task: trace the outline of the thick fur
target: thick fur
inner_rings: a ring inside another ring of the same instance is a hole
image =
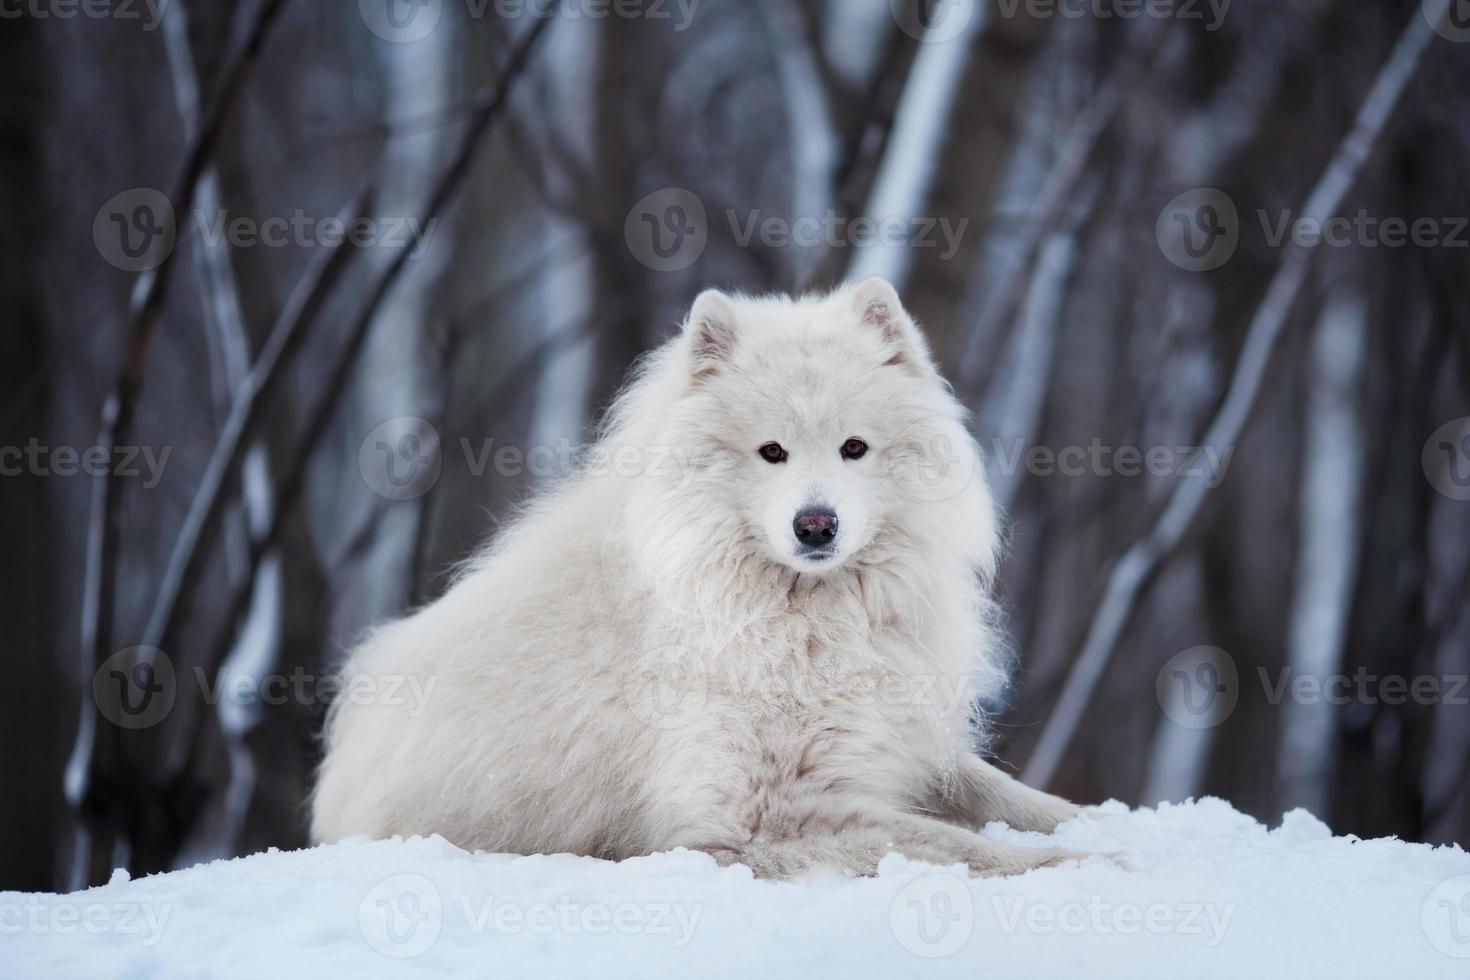
[[[1014,873],[1071,857],[1056,850],[1008,847],[975,832],[990,819],[1048,833],[1077,809],[1063,800],[1026,788],[979,758],[973,703],[1000,679],[988,583],[996,564],[997,520],[963,411],[935,369],[926,344],[888,282],[872,280],[818,298],[746,298],[709,291],[698,297],[681,333],[648,358],[615,405],[586,467],[503,530],[436,603],[377,631],[350,656],[345,672],[381,690],[406,675],[434,685],[427,705],[340,698],[330,717],[311,827],[316,840],[437,833],[466,848],[525,853],[570,852],[616,859],[684,846],[779,877],[819,867],[869,874],[889,851],[985,873]],[[832,556],[802,557],[791,525],[798,510],[829,506],[839,522]],[[758,450],[774,441],[788,456],[773,465]],[[858,459],[840,449],[854,437],[870,448]]]

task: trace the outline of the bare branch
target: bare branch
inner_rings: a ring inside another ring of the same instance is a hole
[[[330,426],[381,304],[405,268],[413,250],[403,247],[384,268],[356,319],[352,323],[338,351],[330,373],[312,407],[301,438],[284,469],[269,526],[250,542],[250,568],[254,568],[275,543],[302,488],[310,457]],[[501,72],[491,96],[480,101],[476,112],[461,139],[453,159],[436,183],[424,211],[425,225],[429,225],[439,216],[459,188],[494,121],[504,111],[514,84],[526,67],[531,52],[555,18],[542,15],[518,43]],[[223,622],[222,635],[226,637],[253,594],[255,575],[248,575],[232,609]],[[190,769],[188,757],[177,770],[173,765],[162,776],[163,785],[177,786],[180,772]],[[197,749],[197,731],[185,741],[191,746],[190,755]],[[213,670],[217,658],[206,668]]]
[[[341,240],[322,245],[286,301],[259,356],[235,398],[174,545],[144,631],[143,646],[162,648],[169,638],[185,583],[196,569],[201,544],[223,504],[226,478],[236,469],[247,447],[245,437],[266,403],[266,399],[304,338],[304,330],[337,280],[354,250],[347,235]],[[345,228],[364,214],[371,193],[365,187],[336,216]]]
[[[1209,489],[1202,480],[1180,480],[1175,484],[1166,507],[1148,534],[1128,548],[1114,567],[1083,646],[1075,660],[1058,701],[1027,764],[1023,777],[1034,786],[1049,784],[1142,593],[1194,524]],[[1324,222],[1339,208],[1383,134],[1394,109],[1421,62],[1424,51],[1435,35],[1430,23],[1446,15],[1451,0],[1433,0],[1422,13],[1416,8],[1409,24],[1376,79],[1351,129],[1337,150],[1303,210],[1305,220]],[[1201,446],[1224,447],[1238,442],[1254,406],[1274,349],[1315,257],[1315,246],[1292,243],[1250,324],[1241,354],[1223,401],[1200,442]]]
[[[83,677],[89,677],[105,657],[112,632],[120,495],[119,467],[114,465],[95,478],[89,508],[80,638]],[[130,311],[130,328],[117,381],[102,407],[97,445],[111,458],[131,427],[144,366],[177,252],[177,247],[155,268],[140,274],[135,284]],[[239,52],[228,63],[215,100],[195,135],[170,200],[178,213],[188,212],[227,118],[270,31],[284,9],[286,0],[263,0]],[[95,771],[92,756],[98,730],[96,708],[88,692],[83,701],[76,742],[68,766],[64,792],[75,809],[92,790],[83,774]],[[110,855],[89,854],[85,837],[79,842],[73,877],[94,880],[109,870]],[[92,865],[82,873],[83,863]]]
[[[897,106],[917,56],[918,41],[896,27],[891,33],[881,61],[865,96],[866,111],[847,134],[834,176],[836,186],[835,209],[839,215],[849,215],[861,208],[877,178],[878,167],[890,139]],[[819,259],[809,264],[797,291],[808,289],[836,278],[842,272],[843,258],[837,250],[829,250]]]
[[[1016,254],[990,290],[958,360],[955,383],[962,392],[982,391],[988,383],[989,369],[995,360],[992,349],[1001,335],[1001,326],[1012,317],[1026,293],[1035,254],[1062,217],[1077,188],[1102,137],[1121,109],[1150,73],[1167,37],[1174,18],[1149,18],[1134,54],[1124,54],[1119,65],[1071,126],[1015,249]]]

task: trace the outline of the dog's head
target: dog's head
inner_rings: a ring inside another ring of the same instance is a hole
[[[749,298],[708,290],[695,299],[679,338],[660,365],[660,374],[677,374],[678,395],[659,407],[669,415],[666,430],[706,461],[690,491],[700,510],[685,517],[708,527],[717,548],[738,540],[763,558],[805,574],[825,575],[884,557],[884,545],[961,555],[975,562],[988,562],[994,542],[994,521],[976,448],[964,425],[964,412],[936,370],[926,342],[889,283],[875,278],[821,297]]]

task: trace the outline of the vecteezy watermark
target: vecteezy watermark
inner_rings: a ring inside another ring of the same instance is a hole
[[[1289,666],[1274,672],[1259,666],[1257,672],[1268,703],[1276,707],[1286,700],[1307,705],[1325,703],[1338,706],[1353,704],[1398,706],[1410,703],[1422,706],[1446,705],[1453,706],[1470,706],[1470,675],[1423,675],[1375,674],[1360,666],[1353,674],[1337,673],[1324,676],[1298,672]]]
[[[889,921],[891,932],[901,947],[918,957],[932,959],[950,956],[963,949],[973,933],[975,922],[975,907],[968,880],[951,874],[935,873],[915,879],[899,890],[890,903]]]
[[[153,647],[137,646],[121,650],[108,657],[95,671],[92,682],[93,699],[103,717],[118,727],[133,730],[152,727],[166,718],[172,709],[177,695],[177,682],[172,662],[163,651]]]
[[[967,441],[969,436],[935,427],[932,420],[921,420],[904,427],[896,436],[891,444],[881,447],[881,458],[886,465],[889,477],[907,498],[918,501],[935,502],[952,499],[969,487],[978,464],[976,454]]]
[[[405,708],[409,717],[418,717],[426,711],[439,678],[435,675],[395,674],[314,674],[298,666],[289,673],[248,674],[243,672],[214,677],[197,665],[191,673],[200,702],[213,706],[226,701],[240,706],[323,705],[338,701]],[[123,729],[151,728],[167,718],[183,690],[171,657],[157,648],[141,646],[121,650],[106,659],[94,673],[92,687],[94,701],[104,718]]]
[[[526,17],[538,19],[553,16],[562,16],[568,19],[602,20],[610,18],[671,22],[675,32],[683,32],[691,25],[700,0],[463,0],[466,18],[479,21],[488,17],[516,20]],[[428,36],[439,24],[445,8],[445,0],[358,0],[359,12],[364,23],[373,34],[393,43],[410,43]]]
[[[692,941],[703,911],[700,903],[631,903],[578,902],[564,896],[553,902],[516,903],[485,896],[460,895],[459,906],[470,932],[477,935],[489,932],[502,935],[646,935],[664,937],[674,946],[682,948]]]
[[[142,21],[142,29],[147,32],[155,30],[160,24],[169,0],[0,0],[0,20],[32,19],[43,20],[70,20],[80,17],[92,20]]]
[[[1462,216],[1405,218],[1396,216],[1382,217],[1367,209],[1361,209],[1352,216],[1338,215],[1324,220],[1286,210],[1273,215],[1262,208],[1257,215],[1267,245],[1273,249],[1281,247],[1288,238],[1294,244],[1308,249],[1323,245],[1335,248],[1358,246],[1365,248],[1465,248],[1470,247],[1470,218]]]
[[[290,704],[301,705],[324,705],[342,701],[359,705],[380,705],[406,708],[408,717],[417,718],[426,711],[439,679],[438,675],[397,674],[314,674],[297,666],[289,674],[273,673],[261,675],[239,673],[212,679],[204,668],[196,666],[193,670],[194,679],[205,703],[213,705],[226,701],[245,707],[260,704],[275,706]]]
[[[175,216],[172,204],[162,192],[148,187],[138,187],[120,192],[107,200],[95,214],[92,230],[94,243],[107,263],[125,271],[140,272],[157,267],[172,251],[176,236]]]
[[[1289,244],[1308,249],[1324,246],[1332,248],[1470,248],[1470,217],[1458,216],[1405,218],[1398,216],[1383,216],[1364,208],[1351,215],[1316,216],[1301,215],[1289,209],[1273,213],[1263,208],[1254,212],[1265,247],[1276,250]],[[1209,271],[1221,267],[1233,257],[1242,242],[1242,227],[1236,204],[1227,194],[1217,188],[1196,188],[1173,199],[1162,210],[1156,223],[1156,238],[1162,252],[1171,263],[1188,271]]]
[[[975,677],[962,673],[907,672],[871,665],[815,671],[800,663],[774,665],[755,663],[746,658],[706,654],[676,643],[653,648],[637,658],[623,675],[620,705],[648,726],[661,730],[679,730],[699,720],[713,692],[753,703],[788,705],[797,708],[827,704],[838,701],[856,706],[876,705],[901,709],[925,708],[927,714],[953,718],[967,717],[982,689]]]
[[[1210,489],[1218,487],[1224,480],[1235,451],[1234,445],[1219,449],[1209,446],[1111,446],[1095,436],[1087,446],[1075,445],[1056,447],[1033,445],[1026,439],[1003,440],[995,438],[980,441],[996,471],[1006,476],[1012,476],[1023,470],[1031,476],[1098,477],[1176,476],[1185,479],[1202,479]]]
[[[346,222],[334,215],[323,217],[313,216],[298,208],[285,215],[270,216],[263,219],[242,215],[233,216],[225,209],[211,212],[195,209],[192,214],[202,241],[207,247],[214,248],[227,244],[235,248],[265,247],[269,248],[335,246],[346,242],[360,248],[407,248],[411,259],[420,257],[430,242],[438,222],[436,217],[424,222],[415,216],[361,216]]]
[[[1369,705],[1470,706],[1470,675],[1456,674],[1411,676],[1372,672],[1362,665],[1350,673],[1312,674],[1290,666],[1274,669],[1259,665],[1255,672],[1265,703],[1276,708],[1286,702],[1302,705]],[[1187,649],[1170,658],[1156,676],[1156,696],[1167,719],[1190,729],[1208,729],[1224,723],[1235,711],[1242,693],[1242,684],[1235,661],[1225,650],[1208,645]]]
[[[360,444],[358,456],[359,471],[368,487],[380,496],[397,501],[416,499],[429,491],[437,483],[442,467],[442,456],[437,428],[426,420],[412,415],[388,419],[370,431]]]
[[[976,16],[977,0],[889,0],[890,12],[895,22],[904,33],[917,40],[927,43],[942,43],[954,40],[966,34]]]
[[[68,477],[80,474],[97,477],[109,474],[126,478],[142,478],[141,487],[146,490],[154,489],[161,481],[172,447],[120,446],[110,452],[103,446],[79,447],[43,445],[33,436],[24,446],[0,446],[0,478],[27,475],[39,477]]]
[[[1235,910],[1235,905],[1203,902],[1116,902],[1095,894],[1085,901],[1076,900],[1057,903],[1035,900],[1025,895],[1006,897],[992,894],[990,901],[995,918],[1001,932],[1008,935],[1023,932],[1039,935],[1139,935],[1199,937],[1205,947],[1212,948],[1223,942]]]
[[[1448,5],[1442,0],[1421,0],[1421,11],[1430,25],[1441,37],[1456,43],[1470,43],[1470,0],[1449,0]]]
[[[1180,195],[1168,203],[1161,212],[1156,223],[1156,238],[1162,252],[1169,261],[1181,269],[1199,272],[1217,269],[1230,260],[1239,244],[1239,215],[1233,200],[1221,190],[1213,188],[1198,188]]]
[[[1221,648],[1210,646],[1197,646],[1180,652],[1169,659],[1156,675],[1156,696],[1166,718],[1183,727],[1198,730],[1212,728],[1226,721],[1235,709],[1240,693],[1239,674],[1233,658]]]
[[[641,475],[686,482],[707,465],[714,451],[686,446],[650,446],[604,442],[581,444],[569,440],[523,447],[492,438],[443,440],[435,425],[418,416],[400,416],[376,425],[359,443],[358,469],[366,485],[381,497],[397,501],[417,499],[436,485],[446,466],[453,465],[477,480],[489,473],[508,478],[561,479],[575,474],[629,478]],[[1094,437],[1087,445],[1052,446],[1034,445],[1028,440],[991,438],[980,442],[994,472],[1008,477],[1023,472],[1035,477],[1173,477],[1204,480],[1211,490],[1224,482],[1236,448],[1232,446],[1114,446]],[[881,458],[888,478],[911,500],[936,501],[953,498],[969,485],[979,461],[969,437],[920,420],[902,429],[890,442],[874,447],[876,458]]]
[[[318,217],[298,208],[288,214],[259,217],[232,214],[226,209],[210,211],[195,208],[190,214],[204,248],[235,248],[334,247],[345,242],[359,248],[407,248],[411,260],[421,256],[430,243],[439,219],[432,218],[425,222],[414,216],[360,216],[347,222],[334,215]],[[174,249],[178,231],[175,211],[165,195],[153,188],[140,187],[121,192],[104,203],[93,219],[93,239],[98,252],[108,263],[124,271],[139,272],[158,267]]]
[[[443,904],[439,891],[431,880],[421,874],[398,874],[380,881],[367,892],[359,903],[358,922],[360,932],[371,948],[385,956],[402,959],[418,956],[431,948],[438,939],[443,927]]]
[[[1462,875],[1439,884],[1426,898],[1421,908],[1421,925],[1432,946],[1446,956],[1459,959],[1470,959],[1470,875]]]
[[[1019,16],[1038,20],[1061,19],[1134,20],[1146,18],[1161,20],[1202,21],[1206,32],[1215,32],[1223,25],[1233,0],[996,0],[996,9],[1003,18],[1011,19]]]
[[[791,218],[763,213],[757,209],[744,212],[731,208],[722,212],[730,237],[739,248],[758,246],[768,249],[862,248],[872,246],[895,248],[936,249],[940,260],[952,260],[958,253],[970,219],[933,216],[844,216],[830,208],[823,214]],[[658,190],[639,200],[628,213],[624,225],[625,242],[635,259],[655,272],[683,271],[698,261],[709,242],[710,218],[702,200],[689,189],[674,187]]]
[[[153,947],[161,940],[173,910],[172,904],[128,901],[81,900],[79,896],[32,894],[18,900],[0,902],[0,936],[21,934],[73,936],[78,934],[141,937],[142,946]]]
[[[947,262],[956,256],[970,219],[966,216],[952,222],[948,217],[898,217],[874,218],[862,215],[847,220],[832,209],[820,216],[807,216],[792,220],[778,216],[764,216],[756,209],[741,215],[734,209],[726,209],[725,214],[735,243],[743,249],[755,242],[766,248],[812,248],[823,246],[831,248],[879,246],[893,248],[939,249],[938,258]]]
[[[701,257],[707,244],[709,231],[705,206],[698,196],[686,188],[672,187],[656,191],[639,200],[628,213],[624,225],[625,242],[636,260],[652,270],[662,272],[678,271],[689,268]]]
[[[702,904],[674,902],[618,903],[582,902],[563,896],[554,901],[519,902],[488,895],[458,893],[446,901],[433,881],[421,874],[396,874],[377,883],[364,896],[358,907],[359,930],[372,949],[386,956],[402,960],[423,954],[435,944],[452,915],[459,919],[450,927],[463,929],[472,936],[637,935],[661,937],[679,949],[691,943],[703,912]]]
[[[1470,415],[1450,421],[1439,428],[1426,440],[1421,457],[1423,470],[1432,487],[1445,497],[1461,501],[1470,500]]]
[[[684,728],[701,716],[709,696],[708,665],[692,650],[681,645],[671,644],[653,648],[643,654],[624,672],[620,692],[620,702],[623,707],[650,728],[663,731],[672,731]]]
[[[498,442],[493,436],[476,440],[462,436],[445,447],[435,426],[420,417],[406,416],[387,420],[371,430],[359,445],[358,468],[367,486],[382,497],[397,501],[414,499],[428,492],[438,482],[447,461],[463,466],[470,477],[478,479],[490,472],[509,478],[557,479],[578,473],[593,477],[646,475],[677,480],[686,479],[699,467],[700,455],[696,450],[679,447],[609,443],[578,444],[568,439],[526,447]]]

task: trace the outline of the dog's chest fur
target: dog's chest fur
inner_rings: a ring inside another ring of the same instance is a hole
[[[663,733],[670,764],[655,796],[673,796],[684,813],[695,817],[700,845],[735,846],[756,836],[783,838],[799,835],[835,818],[843,805],[861,806],[861,799],[919,799],[936,776],[935,761],[962,751],[969,708],[964,677],[939,668],[922,655],[924,639],[897,621],[874,620],[857,597],[830,590],[792,596],[784,611],[749,624],[729,640],[697,643],[701,708],[686,727]]]

